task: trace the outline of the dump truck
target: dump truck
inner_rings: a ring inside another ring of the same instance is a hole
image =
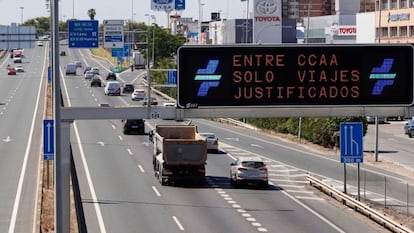
[[[207,147],[205,138],[204,138],[197,133],[197,127],[194,125],[156,125],[152,135],[152,140],[154,144],[153,162],[154,172],[160,183],[163,185],[175,183],[180,181],[201,184],[204,182],[205,176],[205,167],[207,156]]]

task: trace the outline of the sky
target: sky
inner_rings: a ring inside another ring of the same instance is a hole
[[[117,19],[130,20],[133,16],[135,22],[141,22],[148,23],[149,19],[152,24],[154,21],[144,14],[148,14],[155,15],[155,21],[159,26],[167,27],[167,14],[162,11],[151,11],[151,0],[59,0],[59,20],[66,20],[72,18],[83,20],[88,20],[87,11],[93,7],[96,11],[95,19],[102,23],[103,20],[110,20]],[[46,8],[47,0],[0,0],[0,9],[2,9],[0,16],[0,25],[9,25],[12,23],[21,23],[22,17],[24,21],[38,17],[51,15]],[[246,17],[247,3],[240,0],[201,0],[203,21],[209,21],[211,12],[221,12],[221,18],[229,19],[242,18]],[[199,14],[199,0],[185,0],[185,10],[178,13],[183,17],[191,17],[198,20]],[[253,1],[250,1],[249,11],[251,12]]]

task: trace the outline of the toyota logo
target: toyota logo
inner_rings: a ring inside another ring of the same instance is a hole
[[[276,12],[278,11],[277,2],[270,0],[262,0],[264,1],[260,1],[256,6],[256,10],[259,14],[264,15],[272,15]]]

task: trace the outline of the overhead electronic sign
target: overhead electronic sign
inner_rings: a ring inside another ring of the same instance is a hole
[[[413,106],[413,79],[413,46],[405,44],[385,45],[302,45],[298,46],[284,45],[200,46],[183,46],[178,49],[178,106],[182,108],[241,107],[260,107],[319,106],[323,107],[334,106]]]

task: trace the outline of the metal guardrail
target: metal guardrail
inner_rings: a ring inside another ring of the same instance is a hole
[[[388,217],[384,214],[377,211],[373,209],[369,206],[353,198],[348,195],[337,190],[329,185],[326,184],[319,179],[308,174],[307,179],[310,183],[310,185],[317,188],[331,197],[336,199],[336,200],[340,201],[345,205],[364,215],[373,220],[384,227],[392,231],[398,233],[414,233],[414,231],[407,228],[401,224]]]
[[[258,129],[255,127],[249,124],[244,123],[238,120],[237,120],[230,118],[219,118],[218,121],[226,123],[233,125],[234,125],[250,129],[257,131]]]

